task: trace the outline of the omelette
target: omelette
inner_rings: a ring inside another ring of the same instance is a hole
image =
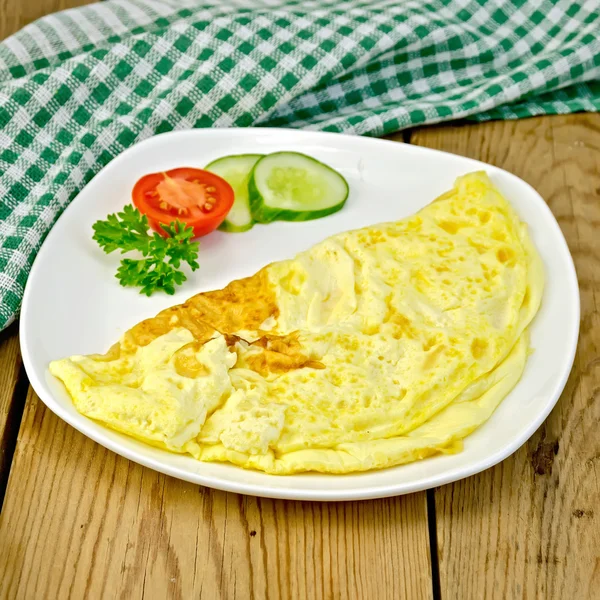
[[[272,263],[250,277],[234,281],[221,290],[205,292],[134,326],[104,355],[75,356],[50,363],[50,372],[63,382],[78,411],[108,427],[168,451],[187,454],[200,461],[223,462],[278,475],[305,472],[348,473],[388,467],[422,459],[435,454],[460,452],[464,438],[486,421],[522,375],[529,354],[528,327],[539,308],[543,287],[543,268],[526,226],[483,171],[460,176],[452,189],[409,218],[333,235],[292,259]]]

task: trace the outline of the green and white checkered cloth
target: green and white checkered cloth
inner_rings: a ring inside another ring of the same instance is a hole
[[[412,126],[458,118],[483,120],[600,109],[600,0],[485,0],[351,0],[343,3],[338,0],[111,0],[41,18],[0,44],[0,330],[17,316],[28,273],[43,239],[62,210],[102,167],[131,144],[158,133],[195,127],[268,126],[303,128],[353,134],[379,136]]]

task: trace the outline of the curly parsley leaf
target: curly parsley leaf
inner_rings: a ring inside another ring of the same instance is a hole
[[[126,205],[121,213],[108,215],[107,219],[98,221],[93,225],[94,233],[93,238],[107,254],[120,248],[122,254],[136,249],[146,255],[151,238],[148,234],[148,218],[132,206]]]
[[[122,212],[109,215],[106,220],[97,222],[93,225],[94,233],[93,238],[107,254],[119,249],[122,254],[132,251],[139,251],[145,258],[137,259],[126,258],[122,260],[116,276],[122,286],[141,287],[140,292],[149,296],[157,290],[162,290],[171,295],[175,293],[175,287],[182,284],[187,278],[180,268],[181,264],[186,262],[193,272],[200,267],[196,259],[200,243],[192,241],[193,229],[178,221],[165,225],[161,225],[168,237],[163,237],[155,232],[148,234],[149,225],[147,217],[131,206],[126,206]]]

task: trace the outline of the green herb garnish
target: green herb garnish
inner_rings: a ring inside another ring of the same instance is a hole
[[[169,237],[163,237],[156,232],[148,233],[149,225],[147,217],[134,207],[127,205],[120,213],[108,215],[107,219],[98,221],[93,225],[94,233],[93,238],[107,254],[119,249],[122,254],[132,251],[139,251],[145,257],[137,260],[126,258],[122,260],[116,276],[122,286],[142,287],[140,292],[149,296],[157,290],[162,290],[171,295],[175,293],[175,286],[182,284],[187,278],[180,268],[182,262],[186,262],[193,271],[200,267],[196,260],[200,244],[191,240],[194,234],[193,228],[187,226],[179,221],[175,221],[169,225],[160,225]]]

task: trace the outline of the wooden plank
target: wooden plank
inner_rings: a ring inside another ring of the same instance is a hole
[[[45,15],[50,13],[91,3],[93,0],[0,0],[0,41],[15,32],[27,24]]]
[[[523,448],[499,465],[479,475],[435,490],[442,598],[597,598],[600,585],[600,510],[599,506],[600,450],[600,174],[600,115],[585,114],[420,130],[414,133],[410,142],[483,160],[511,171],[532,184],[547,201],[558,220],[576,262],[580,284],[582,316],[580,340],[574,367],[562,398],[545,423]]]
[[[16,325],[0,333],[0,507],[1,507],[11,462],[24,404],[25,396],[27,392],[27,383],[22,366],[19,345],[18,330]]]
[[[341,503],[321,503],[276,501],[214,491],[164,476],[119,457],[88,439],[53,415],[31,391],[28,397],[0,524],[0,598],[60,597],[185,598],[348,598],[431,598],[431,582],[425,493],[376,501]]]

